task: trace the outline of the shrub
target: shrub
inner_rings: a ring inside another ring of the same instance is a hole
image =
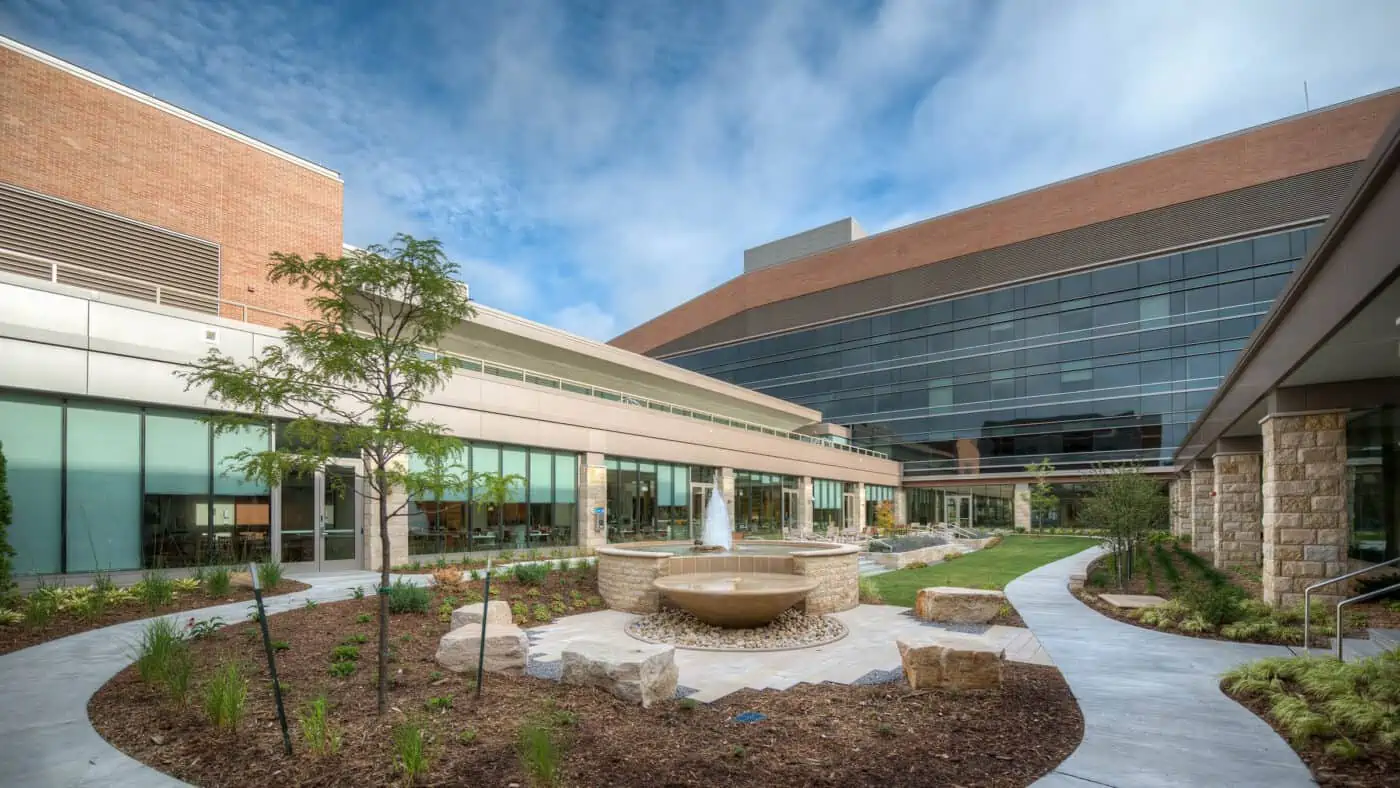
[[[243,715],[247,692],[248,682],[242,675],[238,663],[228,663],[214,674],[205,687],[204,707],[207,716],[216,727],[236,728]]]
[[[1197,582],[1183,588],[1178,598],[1197,616],[1209,625],[1212,630],[1222,625],[1236,621],[1240,618],[1240,603],[1244,595],[1243,591],[1237,587],[1226,584],[1220,585]]]
[[[228,567],[212,567],[204,574],[203,583],[205,592],[210,596],[218,597],[228,595],[231,589],[231,573]]]
[[[339,645],[334,648],[331,654],[331,662],[358,661],[360,656],[359,647],[352,645]]]
[[[372,615],[368,613],[362,613],[357,615],[356,622],[362,624],[366,623],[370,623],[373,619]]]
[[[511,574],[516,581],[524,585],[538,586],[543,584],[549,572],[549,567],[544,564],[517,564],[511,567]]]
[[[282,652],[290,649],[290,643],[286,640],[274,640],[270,643],[275,652]]]
[[[308,750],[317,755],[333,754],[339,751],[342,743],[342,736],[338,729],[328,718],[328,702],[323,694],[314,700],[297,713],[297,721]]]
[[[363,600],[365,597],[365,591],[363,586],[356,586],[352,592],[352,598],[356,600]]]
[[[284,578],[282,565],[276,562],[268,561],[257,565],[257,573],[259,582],[262,588],[266,590],[270,590],[274,588],[282,582]]]
[[[346,677],[355,672],[358,663],[351,661],[345,661],[341,662],[335,662],[331,664],[329,671],[330,675],[340,678]]]
[[[884,598],[878,586],[871,577],[862,577],[858,579],[859,598],[859,602],[863,604],[884,604]]]
[[[172,579],[171,583],[172,587],[175,592],[184,593],[190,593],[200,590],[202,584],[201,580],[193,577]]]
[[[445,589],[450,590],[456,589],[462,582],[462,571],[454,567],[449,567],[444,565],[433,570],[431,574],[434,584]]]
[[[367,642],[368,638],[366,634],[362,633],[355,633],[346,637],[344,642],[350,644],[363,644]]]
[[[453,700],[452,696],[435,696],[429,698],[426,702],[426,707],[431,711],[445,711],[452,708],[453,704]]]
[[[535,621],[540,622],[547,622],[551,620],[551,614],[549,608],[542,604],[538,604],[533,608],[532,615]]]
[[[157,618],[148,622],[143,631],[141,639],[138,643],[135,660],[140,678],[145,682],[151,684],[158,683],[163,677],[172,654],[186,645],[179,627],[170,618]]]
[[[23,619],[26,625],[35,628],[41,628],[47,625],[58,612],[58,601],[54,595],[47,593],[41,588],[29,594],[24,600]]]
[[[419,777],[425,774],[429,768],[431,757],[428,751],[426,733],[423,726],[415,722],[407,722],[394,727],[392,734],[395,768],[404,773],[406,783],[410,785]]]
[[[519,732],[518,751],[521,764],[529,778],[531,784],[539,788],[559,785],[561,781],[562,751],[551,728],[539,722],[531,722],[522,726]]]
[[[388,605],[391,613],[428,613],[431,595],[427,588],[418,586],[400,579],[395,581],[390,587]]]
[[[563,601],[557,601],[551,602],[549,607],[550,611],[553,615],[560,616],[565,615],[568,611],[568,609]]]
[[[145,571],[142,576],[142,580],[132,586],[133,591],[145,606],[151,611],[174,601],[175,586],[172,580],[161,573],[152,571]]]

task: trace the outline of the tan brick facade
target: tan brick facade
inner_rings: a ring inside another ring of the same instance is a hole
[[[643,353],[730,316],[757,307],[974,252],[1364,159],[1400,107],[1400,90],[1356,102],[1247,130],[872,236],[789,263],[744,274],[612,340],[617,347]]]
[[[1345,487],[1346,473],[1346,428],[1344,411],[1300,414],[1273,414],[1261,421],[1263,440],[1262,479],[1263,568],[1263,599],[1271,604],[1289,606],[1302,602],[1306,586],[1347,572],[1346,547],[1349,529]],[[1330,605],[1338,603],[1341,586],[1332,586],[1312,598]]]
[[[1261,455],[1253,453],[1217,453],[1213,459],[1216,494],[1214,512],[1214,563],[1217,568],[1242,567],[1251,571],[1258,567],[1262,560],[1262,522]]]
[[[1212,466],[1208,464],[1199,464],[1190,471],[1190,497],[1191,539],[1193,552],[1209,557],[1214,554],[1214,503],[1212,496],[1214,489],[1214,474]]]
[[[272,288],[264,279],[270,252],[339,253],[343,244],[343,183],[332,174],[303,165],[13,49],[0,47],[0,120],[5,152],[0,158],[0,181],[219,244],[222,298],[252,305],[249,320],[278,327],[287,321],[256,309],[299,315],[306,313],[302,292],[285,287]],[[240,319],[243,311],[224,307],[224,316]]]

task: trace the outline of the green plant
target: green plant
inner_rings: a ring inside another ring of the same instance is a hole
[[[884,599],[877,584],[869,577],[862,577],[858,579],[859,601],[862,604],[884,604]]]
[[[336,662],[332,663],[329,669],[330,675],[340,678],[346,677],[354,673],[357,667],[357,663],[353,661],[345,661],[343,662]]]
[[[415,780],[426,773],[430,767],[431,757],[428,749],[427,732],[421,724],[411,721],[395,726],[392,733],[395,767],[404,773],[406,783],[412,785]]]
[[[550,727],[539,722],[528,722],[519,729],[518,752],[521,764],[533,785],[539,788],[560,785],[563,752]]]
[[[731,758],[740,759],[745,757],[747,753],[746,749],[743,745],[735,744],[731,746],[729,753]]]
[[[205,686],[204,709],[211,722],[217,727],[236,728],[243,715],[247,692],[248,682],[243,676],[237,663],[231,662],[216,672]]]
[[[3,442],[0,442],[0,595],[9,593],[16,585],[13,578],[13,565],[12,560],[16,553],[9,541],[8,537],[13,515],[13,506],[11,497],[8,491],[7,462],[4,451]]]
[[[284,577],[283,567],[279,562],[268,561],[257,564],[256,569],[260,586],[265,590],[272,590],[283,581]]]
[[[228,567],[217,566],[208,568],[204,573],[202,580],[205,593],[213,597],[225,596],[231,592],[231,572]]]
[[[700,706],[700,702],[692,698],[687,697],[677,701],[677,705],[681,710],[689,712],[697,710]]]
[[[497,555],[497,560],[498,564],[507,564],[514,560],[515,557],[513,551],[509,550],[502,550]],[[503,497],[503,501],[509,499]]]
[[[367,642],[368,638],[364,633],[354,633],[346,637],[344,642],[350,644],[363,644]]]
[[[1168,521],[1168,502],[1161,482],[1147,475],[1141,465],[1133,462],[1096,464],[1091,488],[1093,493],[1081,503],[1080,522],[1089,527],[1103,529],[1106,534],[1105,545],[1116,559],[1112,581],[1121,589],[1130,577],[1136,564],[1134,559],[1146,546],[1150,534],[1163,529]]]
[[[567,614],[568,610],[567,606],[565,605],[563,601],[556,601],[549,604],[549,610],[553,615],[560,616]]]
[[[451,617],[454,610],[452,603],[445,601],[438,607],[438,619],[443,623],[447,623],[451,621]]]
[[[361,613],[356,616],[356,622],[362,624],[370,623],[373,619],[372,615],[368,613]]]
[[[318,604],[315,600],[307,598],[304,603],[304,609],[308,610],[312,610],[316,608]]]
[[[444,678],[445,676],[444,672],[437,670],[433,670],[429,675],[429,679],[430,683],[435,683]]]
[[[174,582],[162,573],[151,571],[147,571],[142,574],[142,579],[132,587],[137,596],[148,609],[154,610],[173,601],[175,590]]]
[[[360,656],[359,648],[354,645],[339,645],[332,650],[331,657],[332,662],[358,661]]]
[[[600,607],[603,605],[603,601],[601,597],[595,595],[588,597],[587,602],[590,607]]]
[[[541,596],[541,592],[539,588],[532,587],[525,590],[525,596],[530,599],[536,599]]]
[[[538,622],[547,622],[551,620],[551,614],[549,608],[542,604],[534,606],[532,613],[533,619]]]
[[[153,684],[159,682],[166,672],[166,666],[174,652],[187,646],[179,628],[170,618],[154,618],[145,625],[141,638],[136,647],[135,663],[142,681]]]
[[[471,744],[475,742],[478,736],[477,731],[473,728],[466,728],[459,733],[458,738],[459,741],[464,744]]]
[[[453,696],[438,696],[430,697],[426,702],[426,707],[431,711],[445,711],[452,708],[453,704]]]
[[[181,578],[172,579],[171,584],[174,591],[181,593],[188,593],[200,590],[202,584],[200,580],[193,577]]]
[[[390,613],[427,613],[431,600],[431,594],[428,588],[410,583],[401,579],[395,581],[389,589],[388,607]]]
[[[363,600],[365,597],[365,591],[363,586],[356,586],[352,591],[352,598],[356,600]]]
[[[511,567],[511,573],[514,579],[523,585],[538,586],[544,584],[549,572],[549,565],[534,563],[536,564],[516,564]]]
[[[206,638],[212,635],[224,626],[222,619],[216,616],[206,620],[196,621],[191,617],[187,626],[188,632],[188,637],[192,640],[198,640]]]
[[[342,742],[342,735],[329,718],[328,713],[328,700],[322,695],[313,700],[297,712],[297,722],[307,749],[314,754],[322,756],[339,752]]]
[[[1244,596],[1243,590],[1229,584],[1219,585],[1197,582],[1185,586],[1177,597],[1192,611],[1193,615],[1205,622],[1209,629],[1199,631],[1210,631],[1222,625],[1234,622],[1240,618],[1240,604]]]
[[[271,643],[272,649],[276,652],[286,651],[290,649],[290,643],[286,640],[273,640]]]

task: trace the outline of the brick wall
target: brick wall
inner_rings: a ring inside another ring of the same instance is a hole
[[[1399,89],[1330,109],[1292,118],[1084,176],[877,235],[790,263],[741,275],[614,339],[612,345],[643,353],[720,320],[752,308],[974,252],[1364,159],[1400,106]]]
[[[342,242],[343,184],[336,178],[291,161],[14,50],[0,46],[0,124],[5,142],[0,157],[1,181],[217,243],[221,249],[222,298],[292,315],[305,314],[304,294],[286,287],[272,288],[264,279],[269,254],[274,251],[339,254]],[[253,311],[248,319],[279,327],[285,320]],[[239,318],[242,314],[225,308],[225,316]]]

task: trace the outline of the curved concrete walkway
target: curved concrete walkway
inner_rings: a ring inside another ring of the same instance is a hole
[[[109,745],[91,726],[85,709],[91,697],[104,684],[132,662],[132,655],[148,618],[81,633],[0,656],[0,694],[6,713],[0,716],[0,786],[44,786],[48,788],[87,786],[106,788],[163,788],[187,785],[135,761]],[[372,593],[379,575],[368,572],[349,572],[297,578],[312,586],[307,591],[268,598],[264,603],[269,614],[301,607],[306,600],[331,601],[349,598],[357,585]],[[218,615],[228,624],[246,619],[251,600],[172,614],[168,617],[182,623],[191,617],[201,621]],[[414,582],[426,582],[426,576],[408,576]]]
[[[1119,788],[1158,786],[1313,786],[1311,774],[1288,744],[1261,719],[1223,694],[1218,687],[1219,676],[1234,666],[1263,657],[1292,654],[1286,647],[1233,643],[1185,637],[1141,628],[1108,618],[1085,605],[1067,590],[1068,579],[1102,554],[1101,548],[1094,548],[1032,571],[1008,584],[1006,594],[1068,682],[1085,718],[1085,739],[1068,759],[1034,785],[1043,788],[1083,788],[1094,784]]]

